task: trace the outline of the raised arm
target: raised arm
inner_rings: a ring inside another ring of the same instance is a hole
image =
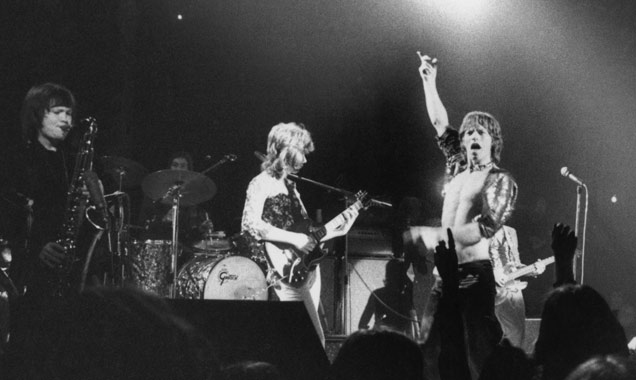
[[[553,284],[555,288],[562,285],[576,283],[573,270],[573,262],[576,250],[578,240],[573,231],[569,226],[558,223],[554,225],[552,232],[552,240],[551,247],[553,251],[555,259],[555,283]]]
[[[443,135],[446,129],[449,124],[447,111],[442,102],[438,92],[436,84],[437,68],[437,59],[429,57],[428,55],[423,55],[418,51],[417,53],[421,61],[419,72],[422,79],[425,96],[427,111],[430,119],[437,132],[438,137]]]

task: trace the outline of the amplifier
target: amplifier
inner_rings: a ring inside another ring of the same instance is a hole
[[[392,256],[392,241],[390,231],[376,228],[352,228],[347,235],[348,243],[348,251],[350,255],[361,256],[379,256],[381,257]]]

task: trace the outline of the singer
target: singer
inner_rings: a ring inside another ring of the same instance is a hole
[[[418,53],[421,63],[419,69],[424,88],[426,105],[430,119],[437,133],[437,141],[446,158],[448,182],[446,186],[440,227],[413,227],[404,234],[405,243],[422,243],[430,250],[434,249],[440,241],[447,240],[446,229],[451,228],[454,237],[458,259],[459,288],[455,299],[449,299],[443,291],[434,320],[439,330],[441,349],[439,359],[440,375],[442,379],[466,379],[477,378],[486,359],[502,337],[502,330],[494,314],[496,285],[489,253],[489,240],[511,215],[517,196],[517,186],[511,175],[498,166],[503,144],[500,126],[496,119],[488,113],[476,111],[468,113],[464,118],[458,131],[450,126],[446,110],[436,88],[437,60]]]

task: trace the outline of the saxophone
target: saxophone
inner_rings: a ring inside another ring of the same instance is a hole
[[[88,124],[88,128],[82,138],[77,155],[72,177],[67,194],[67,199],[64,218],[61,229],[56,242],[64,248],[65,256],[65,260],[58,268],[57,275],[55,280],[50,289],[53,296],[65,296],[69,294],[74,290],[72,286],[72,275],[75,271],[73,270],[80,259],[77,254],[77,240],[79,235],[79,231],[83,221],[83,216],[84,208],[88,200],[88,196],[84,190],[84,173],[92,169],[94,151],[93,144],[97,131],[97,125],[94,118],[90,117],[81,121]]]

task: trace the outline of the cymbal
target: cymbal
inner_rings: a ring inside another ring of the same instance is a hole
[[[132,188],[140,185],[143,178],[147,175],[148,171],[140,164],[127,158],[116,156],[104,156],[99,158],[103,165],[104,172],[112,177],[119,186],[120,183],[122,188]]]
[[[171,205],[173,201],[171,194],[171,189],[177,190],[181,193],[180,206],[190,206],[195,205],[213,198],[216,192],[216,186],[210,178],[200,173],[186,170],[176,170],[168,169],[158,171],[150,174],[143,179],[142,184],[142,189],[145,195],[154,201],[159,201],[164,204]]]

